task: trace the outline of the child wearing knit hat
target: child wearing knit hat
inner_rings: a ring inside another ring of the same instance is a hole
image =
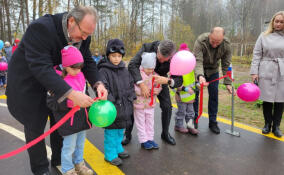
[[[112,39],[108,41],[106,51],[106,56],[99,61],[98,66],[99,72],[106,87],[108,91],[108,100],[112,102],[115,106],[117,111],[117,115],[115,121],[109,126],[105,128],[104,133],[104,152],[105,160],[110,163],[117,166],[121,165],[123,163],[122,159],[129,157],[128,153],[123,147],[121,142],[123,138],[125,128],[129,126],[132,122],[131,117],[133,113],[133,102],[136,97],[134,90],[134,81],[132,77],[125,66],[125,63],[121,60],[125,54],[124,44],[121,40],[117,39]]]
[[[151,94],[151,96],[146,98],[141,94],[141,90],[139,86],[135,85],[135,91],[137,96],[137,100],[134,101],[134,119],[137,130],[138,139],[141,144],[141,147],[148,150],[153,149],[157,149],[159,148],[158,144],[154,142],[154,109],[156,102],[156,97],[160,92],[162,90],[161,86],[155,83],[154,82],[153,75],[158,75],[154,70],[156,66],[156,53],[150,53],[144,52],[142,55],[142,59],[141,63],[140,72],[142,79],[145,85],[147,85],[150,90]]]
[[[73,116],[58,129],[59,134],[63,136],[63,146],[61,152],[61,161],[62,171],[64,175],[93,175],[93,171],[86,166],[83,159],[84,144],[86,136],[86,130],[92,128],[88,118],[88,114],[86,108],[82,108],[76,112]],[[81,69],[83,67],[84,61],[80,51],[76,47],[70,46],[66,46],[61,50],[62,58],[62,64],[63,70],[61,76],[65,80],[67,84],[71,86],[73,90],[80,91],[84,93],[86,92],[86,81]],[[52,110],[54,117],[57,122],[71,110],[74,106],[73,102],[71,100],[67,99],[60,103],[59,104],[57,100],[52,94],[48,94],[47,101],[48,107]]]
[[[175,94],[175,98],[177,103],[178,109],[176,113],[175,120],[175,130],[182,133],[188,133],[188,132],[194,135],[196,135],[200,132],[198,130],[194,128],[194,120],[195,114],[194,110],[193,103],[195,99],[195,91],[196,87],[194,71],[191,72],[185,75],[183,75],[183,82],[182,86],[173,90],[173,91],[177,92]],[[188,47],[186,43],[181,43],[179,51],[185,50],[189,51]],[[186,127],[184,127],[184,119],[186,123]]]

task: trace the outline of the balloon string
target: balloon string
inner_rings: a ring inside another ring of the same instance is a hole
[[[199,112],[198,117],[197,117],[195,122],[198,123],[198,121],[201,116],[203,112],[203,91],[204,83],[202,83],[200,87],[200,91],[199,104]],[[231,75],[232,74],[227,71],[226,75],[225,75],[221,77],[208,82],[209,85],[211,83],[227,77],[228,77],[233,81],[235,80],[233,79],[232,79]]]
[[[79,106],[76,106],[73,108],[61,119],[47,131],[37,138],[31,141],[27,144],[17,149],[10,152],[6,153],[2,155],[0,155],[0,160],[3,159],[5,159],[13,156],[28,149],[36,144],[52,133],[56,130],[62,125],[77,112],[80,108]],[[94,98],[94,102],[95,101],[99,100],[99,97]]]

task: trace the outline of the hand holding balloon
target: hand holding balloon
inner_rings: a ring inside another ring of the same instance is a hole
[[[93,124],[98,127],[106,127],[112,124],[115,120],[117,113],[116,109],[113,103],[107,100],[98,100],[93,103],[89,110],[89,118],[92,123]]]

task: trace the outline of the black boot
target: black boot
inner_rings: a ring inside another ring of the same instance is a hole
[[[282,138],[282,134],[279,128],[281,122],[283,111],[283,103],[276,103],[275,101],[274,105],[273,122],[273,126],[272,131],[275,136],[280,138],[281,136]]]
[[[273,119],[272,112],[273,104],[269,102],[263,102],[263,114],[265,122],[264,129],[263,127],[262,132],[263,134],[267,134],[271,131],[272,121],[272,117]]]
[[[216,134],[220,134],[220,130],[218,126],[217,122],[209,122],[209,127],[212,132]]]
[[[130,143],[132,136],[133,135],[128,136],[126,135],[124,139],[121,143],[122,145],[126,145]]]
[[[176,145],[175,139],[172,137],[171,137],[169,133],[166,134],[162,133],[161,136],[162,140],[163,140],[169,144],[174,145]]]
[[[131,122],[127,124],[126,130],[125,131],[125,135],[124,133],[125,137],[124,139],[121,143],[123,144],[121,145],[125,145],[129,144],[132,138],[132,134],[131,134],[133,129],[134,121],[134,117],[132,113],[131,118]]]
[[[170,136],[169,132],[167,131],[169,131],[170,119],[170,115],[166,116],[163,116],[162,119],[162,132],[161,136],[162,140],[163,140],[167,143],[173,145],[177,144],[176,143],[174,138]],[[162,113],[162,115],[165,115],[165,113]],[[170,112],[169,114],[171,114]]]
[[[279,126],[275,126],[277,127],[273,128],[273,131],[272,131],[275,136],[279,138],[283,137],[282,136],[282,134],[279,128]]]
[[[264,134],[268,134],[271,130],[271,124],[269,123],[265,123],[264,128],[263,126],[262,133]]]

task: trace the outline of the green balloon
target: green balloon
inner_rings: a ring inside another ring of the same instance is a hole
[[[116,108],[113,103],[107,100],[99,100],[95,102],[94,102],[90,108],[88,113],[89,115],[89,119],[93,125],[97,126],[98,127],[106,127],[112,124],[116,118],[117,112]]]

